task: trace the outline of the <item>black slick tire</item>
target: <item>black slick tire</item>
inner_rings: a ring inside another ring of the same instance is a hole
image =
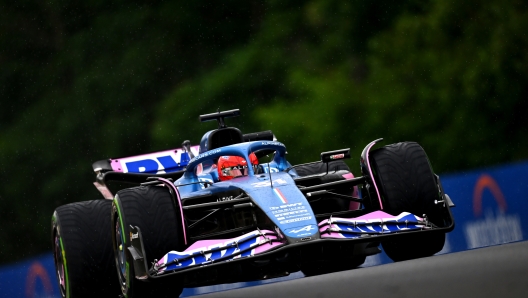
[[[409,212],[421,217],[425,214],[432,223],[438,226],[443,226],[443,219],[441,207],[435,204],[435,200],[439,200],[439,189],[427,156],[422,147],[414,142],[402,142],[385,146],[371,152],[370,159],[374,176],[382,201],[383,211],[396,215],[402,212]],[[382,246],[387,255],[394,261],[400,261],[430,256],[438,252],[443,248],[445,241],[445,233],[437,232],[429,232],[410,235],[404,235],[382,242]]]
[[[119,293],[119,286],[115,271],[115,265],[112,247],[111,229],[111,201],[105,200],[93,200],[68,204],[57,208],[52,217],[52,244],[56,271],[62,298],[117,297]]]
[[[142,186],[118,191],[112,205],[113,246],[118,277],[123,297],[129,298],[146,297],[155,297],[159,298],[170,297],[178,297],[183,289],[181,280],[177,277],[168,277],[156,279],[149,282],[142,281],[135,278],[133,263],[133,259],[127,248],[130,244],[130,226],[137,226],[141,230],[147,264],[151,264],[154,260],[162,257],[171,250],[181,250],[183,243],[181,233],[181,218],[168,188],[160,186]]]

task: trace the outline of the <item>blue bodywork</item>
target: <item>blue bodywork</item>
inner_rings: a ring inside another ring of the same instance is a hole
[[[183,199],[195,196],[208,195],[233,189],[239,189],[245,192],[251,199],[286,236],[293,239],[311,237],[319,233],[316,220],[313,212],[303,193],[299,190],[292,177],[296,176],[295,171],[283,172],[291,166],[286,159],[286,148],[281,142],[267,141],[251,142],[236,144],[204,152],[192,159],[189,163],[182,177],[174,183],[177,187]],[[200,174],[196,174],[197,168],[203,164],[210,164],[222,156],[242,156],[250,164],[249,154],[262,150],[271,150],[275,152],[273,159],[269,164],[261,165],[265,166],[262,174],[256,174],[252,167],[248,167],[248,175],[221,182],[217,182],[216,168],[209,169]],[[203,183],[198,182],[210,182],[215,183],[208,187]]]

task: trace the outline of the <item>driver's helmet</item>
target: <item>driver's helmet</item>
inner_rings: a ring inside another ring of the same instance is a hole
[[[235,156],[221,156],[218,161],[217,166],[219,178],[222,181],[230,180],[236,177],[243,176],[248,176],[248,166],[246,161],[243,157]],[[254,153],[250,153],[249,157],[253,167],[255,168],[258,164],[258,160]]]

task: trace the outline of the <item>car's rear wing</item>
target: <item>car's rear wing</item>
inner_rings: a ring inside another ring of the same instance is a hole
[[[199,145],[191,146],[189,141],[185,141],[180,148],[161,151],[135,156],[113,159],[109,159],[97,161],[92,164],[93,169],[97,176],[94,184],[106,199],[113,199],[113,195],[105,184],[109,181],[117,181],[133,183],[141,183],[146,182],[148,177],[159,177],[176,179],[180,177],[191,159],[199,154]]]
[[[112,159],[99,160],[92,164],[93,169],[96,174],[96,182],[93,183],[106,199],[113,199],[113,195],[106,185],[107,181],[119,181],[139,184],[147,181],[147,177],[156,177],[169,178],[176,180],[182,176],[190,160],[201,153],[199,145],[193,145],[188,141],[184,141],[181,148],[172,149],[135,156]],[[272,131],[262,131],[264,132],[249,133],[243,135],[244,142],[255,141],[270,141],[275,139]]]
[[[183,171],[193,157],[198,155],[199,146],[189,146],[187,147],[179,148],[162,151],[140,155],[115,159],[100,160],[93,163],[92,167],[95,172],[111,172],[125,173],[148,174],[152,175]]]

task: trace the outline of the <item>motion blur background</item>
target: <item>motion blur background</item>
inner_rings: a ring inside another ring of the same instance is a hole
[[[196,145],[203,134],[217,125],[213,122],[200,124],[197,115],[239,107],[242,117],[228,119],[228,125],[238,127],[245,133],[271,129],[288,148],[290,162],[294,164],[317,160],[321,151],[350,147],[354,157],[373,139],[384,137],[386,144],[401,141],[417,141],[424,147],[437,173],[448,173],[528,159],[528,50],[528,2],[519,0],[434,1],[430,0],[344,1],[315,0],[311,1],[189,1],[123,0],[119,1],[39,0],[0,0],[0,264],[6,264],[51,250],[50,221],[53,209],[66,203],[102,198],[92,184],[95,177],[90,164],[96,160],[120,157],[179,147],[186,138]],[[349,163],[354,173],[359,173],[359,159],[353,158]]]

